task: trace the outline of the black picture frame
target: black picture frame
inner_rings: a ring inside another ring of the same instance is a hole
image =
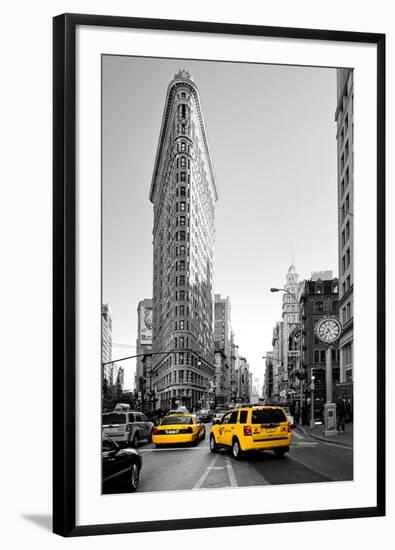
[[[63,536],[76,536],[215,527],[369,517],[385,515],[385,38],[384,34],[217,23],[78,14],[64,14],[53,18],[53,396],[53,532]],[[76,158],[76,27],[79,25],[174,31],[216,33],[236,35],[376,44],[377,48],[377,304],[377,504],[372,507],[281,513],[192,518],[171,520],[76,526],[76,329]]]

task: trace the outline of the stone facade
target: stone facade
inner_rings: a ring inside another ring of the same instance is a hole
[[[136,342],[136,355],[149,354],[152,352],[152,299],[145,299],[140,301],[137,308],[138,322],[138,332]],[[147,355],[145,356],[137,357],[136,362],[135,387],[138,392],[140,401],[145,401],[147,393],[152,391],[151,384],[151,374],[150,370],[151,358],[152,356]],[[147,410],[143,402],[142,407],[144,411]]]
[[[201,108],[198,89],[189,73],[180,70],[168,87],[150,193],[150,197],[154,210],[153,245],[153,352],[167,351],[167,356],[153,355],[152,362],[153,385],[159,400],[158,406],[164,409],[170,409],[181,403],[192,409],[200,407],[214,381],[213,294],[214,245],[214,206],[218,196]]]
[[[230,402],[231,397],[231,306],[229,297],[221,298],[221,294],[216,294],[214,308],[214,335],[215,357],[215,378],[214,382],[215,404],[222,405]]]
[[[305,395],[309,395],[312,373],[315,377],[315,396],[316,404],[315,409],[319,411],[319,407],[324,405],[326,397],[325,374],[325,352],[327,347],[315,334],[315,328],[316,324],[320,318],[328,314],[338,318],[339,312],[338,278],[332,278],[325,280],[319,278],[305,281],[301,290],[300,299],[301,303],[302,345],[302,360],[307,376],[304,391]],[[339,381],[339,346],[337,341],[331,346],[332,353],[333,380],[335,384]]]
[[[339,312],[343,330],[340,340],[340,382],[349,384],[352,389],[353,373],[353,197],[354,193],[353,188],[353,69],[337,69],[337,107],[335,117],[337,125],[338,188],[338,234],[339,240],[338,244],[339,256]]]

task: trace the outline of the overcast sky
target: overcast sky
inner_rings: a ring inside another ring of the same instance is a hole
[[[103,301],[108,302],[113,313],[113,343],[135,346],[137,334],[137,305],[139,300],[152,297],[152,237],[153,209],[148,197],[167,88],[175,73],[181,68],[190,71],[198,87],[219,193],[215,211],[216,238],[214,276],[214,291],[230,298],[232,306],[232,325],[240,352],[247,357],[254,375],[263,381],[264,360],[260,357],[270,350],[273,324],[281,317],[282,294],[270,294],[270,286],[284,286],[286,273],[293,258],[301,279],[309,278],[312,271],[330,269],[337,277],[337,226],[336,127],[334,119],[336,104],[336,69],[219,62],[104,56],[103,61]],[[133,360],[125,363],[125,388],[132,388],[135,364]],[[135,348],[114,346],[113,359],[133,354]]]

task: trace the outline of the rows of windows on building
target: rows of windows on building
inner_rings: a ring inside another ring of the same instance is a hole
[[[288,271],[284,287],[282,320],[276,323],[273,330],[272,349],[266,353],[266,361],[264,391],[265,399],[275,402],[281,402],[300,401],[301,392],[303,398],[307,398],[311,393],[312,380],[315,380],[315,399],[323,403],[325,399],[325,374],[328,346],[316,335],[315,328],[319,320],[324,316],[329,315],[339,319],[339,281],[331,271],[319,271],[313,272],[308,280],[300,281],[293,263]],[[340,386],[340,354],[339,340],[331,344],[331,354],[333,381]],[[302,384],[300,374],[304,374],[304,380]]]
[[[346,391],[352,400],[353,368],[353,197],[354,134],[353,107],[353,69],[337,69],[337,104],[335,113],[337,148],[337,197],[338,219],[338,280],[331,277],[328,272],[322,272],[318,278],[317,273],[313,274],[310,280],[302,283],[298,292],[295,292],[295,284],[298,280],[292,265],[288,273],[284,289],[291,294],[284,294],[282,321],[276,323],[273,330],[272,349],[267,352],[265,381],[264,388],[266,396],[299,396],[303,385],[295,374],[305,372],[307,376],[306,386],[311,386],[312,375],[318,378],[324,387],[323,377],[326,346],[315,336],[314,327],[320,315],[335,315],[339,320],[342,327],[340,338],[334,343],[332,351],[333,377],[340,391]],[[331,292],[327,292],[331,284]]]
[[[339,343],[340,365],[340,378],[342,383],[351,383],[353,378],[353,216],[354,180],[353,176],[354,156],[353,151],[354,135],[353,106],[354,102],[353,81],[353,69],[337,69],[337,106],[335,116],[337,128],[338,185],[338,228],[339,262],[339,313],[343,328]]]
[[[101,314],[102,326],[102,404],[104,410],[111,410],[113,406],[121,396],[124,390],[124,367],[112,361],[112,353],[113,341],[112,337],[113,325],[113,316],[109,304],[102,304]]]

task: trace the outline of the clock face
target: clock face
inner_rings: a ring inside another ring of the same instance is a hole
[[[323,341],[327,343],[331,343],[335,341],[339,338],[341,331],[341,326],[338,320],[334,318],[329,318],[318,321],[317,325],[316,332],[319,338]]]

